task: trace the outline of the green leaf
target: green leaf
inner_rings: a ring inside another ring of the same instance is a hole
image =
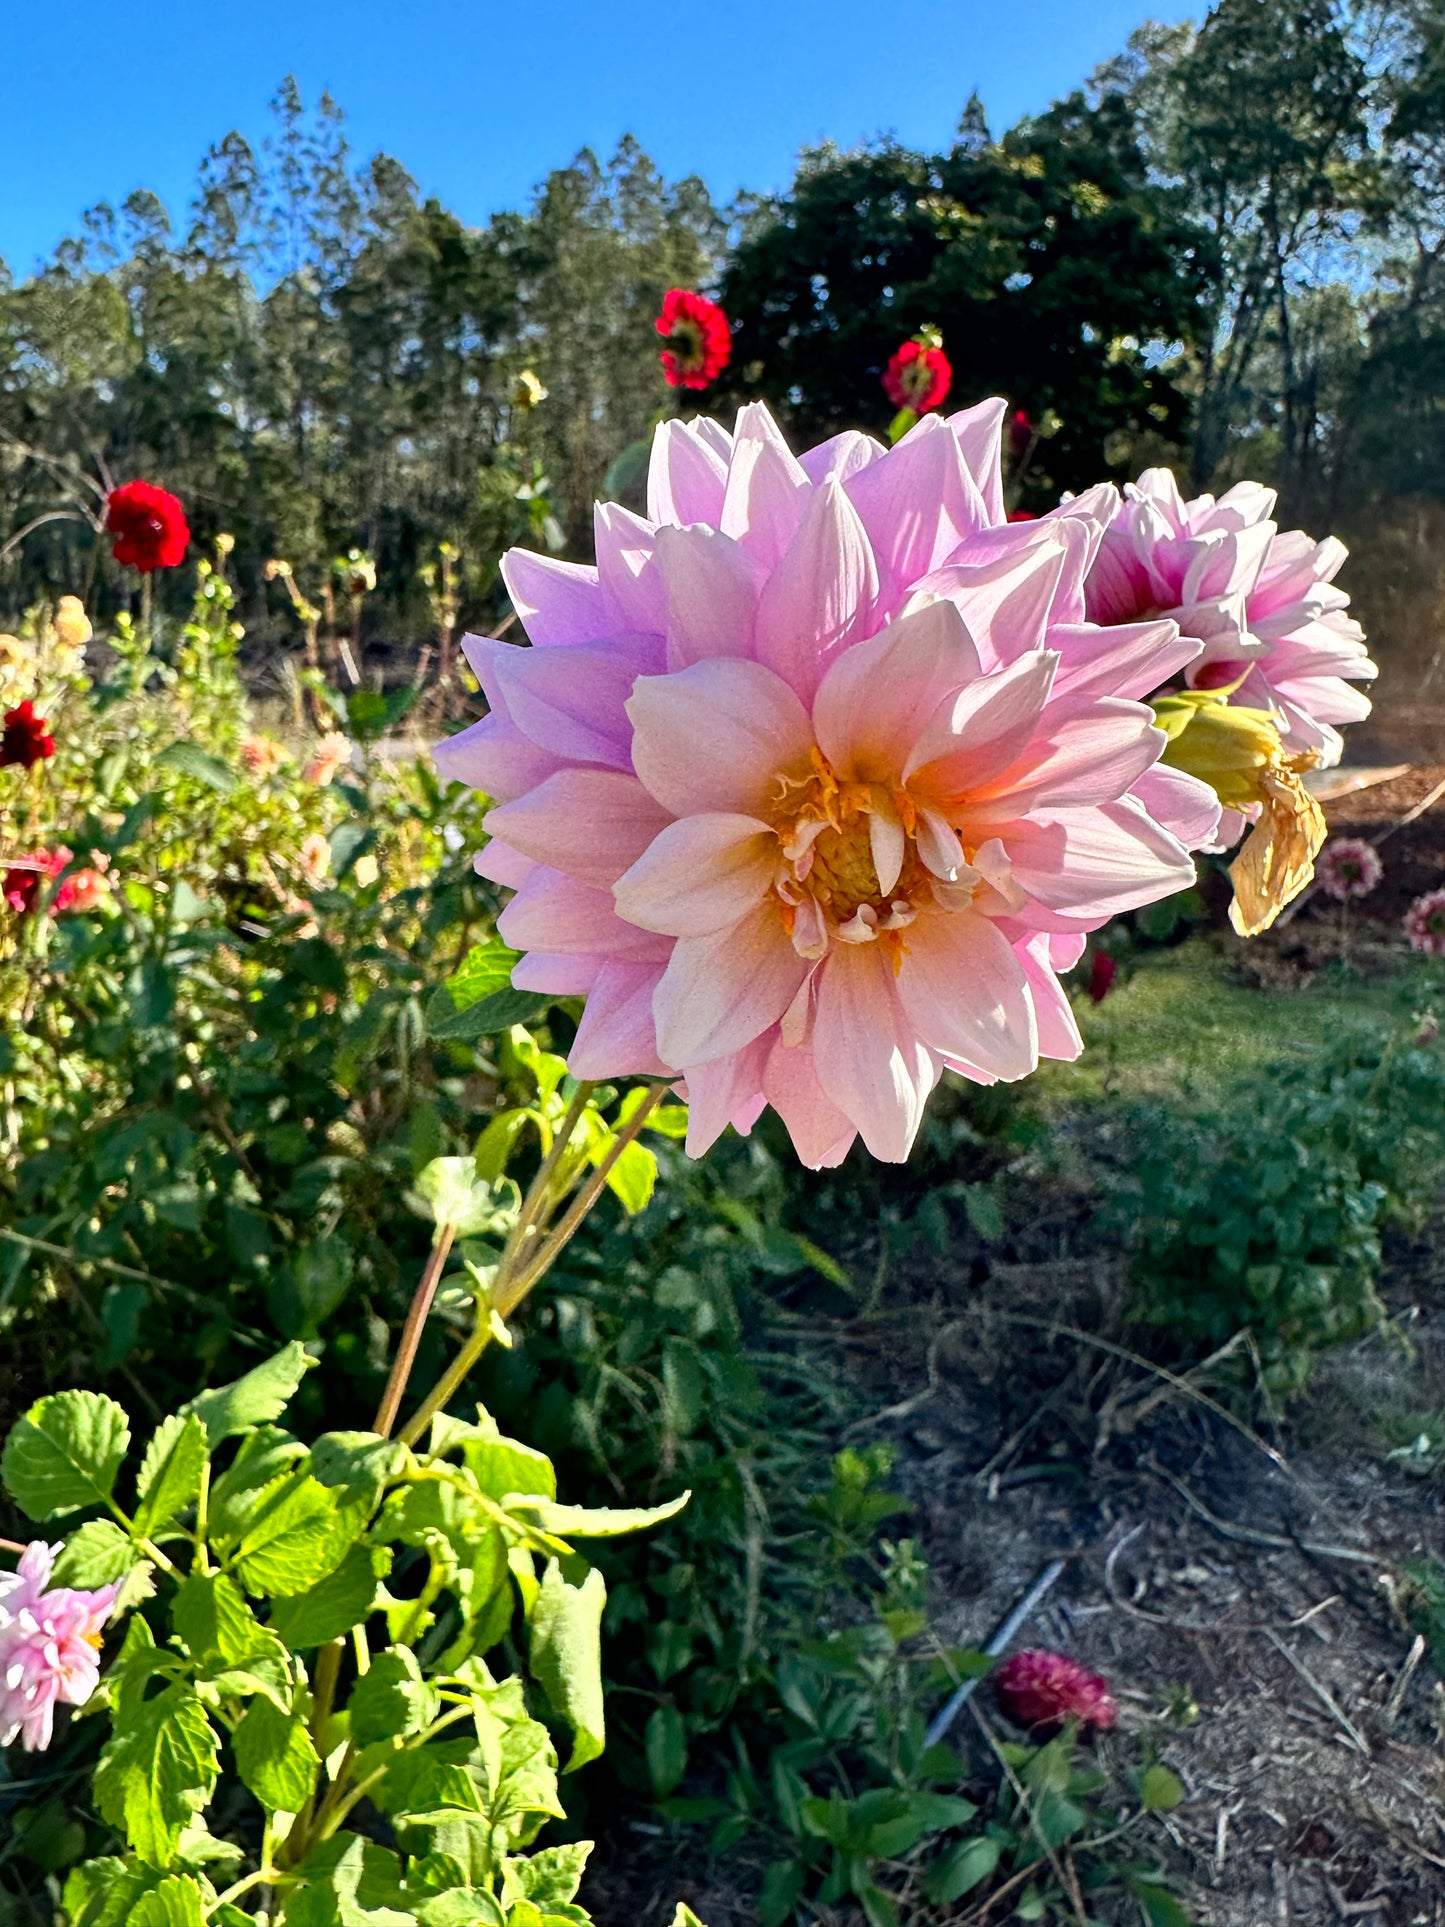
[[[510,1197],[499,1195],[488,1182],[479,1179],[473,1156],[434,1158],[417,1176],[412,1189],[438,1227],[450,1224],[462,1239],[491,1229],[511,1216]]]
[[[392,1647],[374,1658],[367,1673],[354,1684],[348,1703],[351,1739],[359,1747],[377,1741],[419,1732],[436,1717],[438,1702],[435,1688],[423,1679],[415,1657],[409,1647]]]
[[[202,1890],[196,1880],[188,1875],[173,1875],[163,1881],[138,1901],[130,1918],[130,1927],[202,1927],[205,1919]]]
[[[671,1923],[671,1927],[703,1927],[703,1923],[686,1903],[679,1902]]]
[[[320,1766],[320,1759],[302,1713],[282,1713],[269,1699],[254,1698],[234,1731],[233,1743],[237,1772],[244,1783],[269,1811],[299,1812],[314,1791]]]
[[[624,1147],[608,1175],[607,1186],[619,1200],[629,1215],[635,1215],[646,1207],[652,1196],[657,1176],[657,1161],[653,1152],[636,1140]]]
[[[238,786],[240,778],[228,765],[186,740],[178,740],[159,753],[154,760],[154,767],[178,772],[194,778],[220,794],[231,794]]]
[[[948,1906],[978,1886],[993,1873],[1001,1856],[1002,1844],[990,1836],[976,1836],[949,1848],[930,1869],[922,1884],[924,1896],[935,1906]]]
[[[353,1535],[340,1515],[337,1493],[308,1475],[292,1476],[277,1481],[250,1519],[233,1553],[235,1569],[246,1590],[257,1595],[288,1596],[302,1592],[336,1568]]]
[[[280,1636],[293,1651],[327,1644],[365,1621],[377,1607],[379,1584],[389,1570],[391,1555],[388,1549],[357,1544],[351,1547],[339,1565],[330,1573],[300,1593],[276,1600],[269,1619]]]
[[[428,1036],[439,1041],[466,1042],[505,1031],[515,1025],[530,1024],[544,1014],[554,1000],[552,996],[509,988],[497,990],[462,1011],[457,1010],[444,984],[435,990],[425,1006],[425,1024]]]
[[[602,1753],[606,1741],[601,1675],[600,1624],[607,1593],[601,1573],[593,1568],[579,1588],[564,1579],[559,1563],[554,1558],[548,1562],[531,1616],[531,1671],[545,1691],[552,1706],[573,1732],[573,1747],[566,1771],[574,1771]]]
[[[126,1927],[140,1898],[155,1886],[157,1876],[150,1870],[128,1866],[118,1857],[109,1856],[82,1863],[68,1874],[62,1892],[62,1906],[70,1927]]]
[[[35,1521],[45,1520],[109,1500],[130,1436],[126,1414],[115,1401],[92,1391],[69,1390],[39,1400],[11,1430],[0,1461],[0,1475],[19,1508]]]
[[[513,950],[497,936],[472,947],[460,966],[444,983],[456,1011],[465,1011],[485,997],[511,985],[513,968],[521,959],[521,953]]]
[[[86,1522],[70,1535],[56,1561],[51,1580],[52,1586],[88,1590],[124,1581],[133,1570],[146,1562],[143,1553],[117,1524],[106,1518]]]
[[[483,1494],[497,1500],[516,1494],[532,1494],[548,1502],[556,1500],[556,1480],[554,1468],[545,1455],[516,1441],[498,1437],[466,1440],[463,1446],[463,1458]]]
[[[194,1414],[167,1416],[149,1442],[137,1480],[138,1502],[134,1519],[136,1534],[152,1539],[198,1499],[207,1446],[206,1429]]]
[[[999,1201],[991,1185],[977,1183],[963,1185],[962,1192],[965,1212],[972,1227],[986,1243],[998,1243],[1004,1236],[1005,1222]]]
[[[677,1709],[669,1704],[654,1709],[645,1726],[645,1753],[654,1799],[665,1799],[683,1779],[687,1763],[687,1739],[684,1721]]]
[[[1130,1890],[1139,1902],[1149,1927],[1193,1927],[1193,1917],[1175,1896],[1162,1887],[1146,1879],[1134,1878],[1129,1883]]]
[[[316,1363],[299,1341],[294,1341],[283,1350],[230,1385],[202,1393],[182,1410],[195,1413],[205,1426],[211,1449],[227,1438],[278,1418],[299,1386],[304,1374]]]
[[[651,1527],[677,1515],[690,1502],[691,1490],[684,1492],[675,1499],[655,1508],[618,1509],[600,1508],[591,1509],[551,1503],[530,1502],[514,1510],[525,1509],[543,1530],[562,1538],[602,1539],[621,1536]]]
[[[781,1860],[771,1864],[765,1872],[757,1908],[760,1927],[782,1927],[791,1917],[803,1893],[806,1882],[806,1868],[795,1860]]]
[[[1145,1769],[1140,1779],[1139,1794],[1142,1807],[1147,1811],[1169,1811],[1178,1806],[1184,1797],[1184,1789],[1178,1776],[1164,1764],[1154,1763]]]
[[[528,1899],[543,1909],[565,1905],[575,1898],[594,1843],[581,1841],[541,1850],[529,1856],[507,1857],[503,1863],[503,1904],[509,1905],[519,1898]]]
[[[199,1698],[189,1686],[176,1681],[134,1709],[129,1718],[118,1726],[101,1754],[94,1778],[95,1803],[104,1820],[123,1830],[134,1852],[151,1866],[164,1867],[170,1859],[185,1823],[208,1803],[216,1782],[219,1745]]]

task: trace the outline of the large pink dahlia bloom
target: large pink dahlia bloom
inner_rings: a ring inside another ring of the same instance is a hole
[[[83,1705],[98,1684],[102,1632],[116,1599],[114,1585],[91,1592],[61,1588],[47,1591],[56,1549],[36,1540],[25,1549],[15,1571],[0,1576],[0,1747],[20,1737],[27,1751],[43,1750],[51,1741],[56,1704]]]
[[[927,1096],[946,1066],[981,1081],[1023,1077],[1043,1055],[1073,1057],[1081,1043],[1056,972],[1077,962],[1087,933],[1118,913],[1187,887],[1194,874],[1188,853],[1216,831],[1219,807],[1203,784],[1156,765],[1164,741],[1141,697],[1199,653],[1168,620],[1101,631],[1084,622],[1083,577],[1099,529],[1086,510],[1020,527],[1005,524],[999,465],[1000,402],[924,420],[891,450],[851,433],[795,459],[763,407],[744,408],[733,436],[711,421],[665,423],[654,447],[646,521],[612,505],[598,508],[595,569],[512,551],[503,571],[533,646],[467,639],[491,714],[437,749],[440,768],[495,798],[479,870],[516,891],[498,927],[526,956],[514,975],[519,987],[588,996],[569,1064],[578,1077],[674,1073],[686,1078],[693,1153],[773,1105],[807,1164],[836,1164],[859,1133],[876,1157],[906,1158]]]
[[[1348,552],[1336,538],[1316,542],[1302,531],[1280,532],[1272,518],[1276,491],[1243,481],[1217,499],[1207,494],[1186,503],[1170,470],[1156,467],[1127,488],[1103,537],[1085,587],[1089,617],[1105,625],[1165,614],[1204,646],[1185,674],[1191,687],[1219,688],[1238,683],[1238,702],[1279,713],[1283,738],[1291,749],[1315,751],[1325,766],[1338,762],[1343,747],[1337,726],[1369,715],[1370,701],[1354,684],[1376,676],[1359,623],[1347,614],[1349,596],[1333,584]]]

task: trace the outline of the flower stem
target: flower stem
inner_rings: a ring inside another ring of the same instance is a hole
[[[382,1437],[390,1436],[441,1274],[455,1235],[455,1226],[449,1223],[438,1226],[431,1251],[409,1310],[386,1387],[372,1428]]]

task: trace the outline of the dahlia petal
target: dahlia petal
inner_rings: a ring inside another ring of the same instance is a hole
[[[1161,763],[1150,768],[1132,783],[1129,792],[1156,822],[1178,839],[1186,850],[1215,849],[1220,831],[1220,805],[1215,792],[1200,779]]]
[[[832,478],[845,483],[853,476],[888,453],[884,446],[873,438],[855,430],[847,430],[802,453],[798,459],[809,480],[815,487]]]
[[[1083,1052],[1083,1041],[1068,997],[1056,974],[1058,966],[1050,959],[1048,935],[1040,935],[1019,946],[1016,953],[1027,978],[1037,1024],[1039,1054],[1056,1060],[1073,1061]]]
[[[1134,781],[1157,762],[1167,743],[1164,734],[1153,725],[1153,712],[1145,705],[1112,698],[1085,699],[1080,702],[1051,705],[1021,759],[1009,769],[979,785],[970,800],[969,821],[980,825],[987,815],[989,799],[997,798],[1000,809],[1008,807],[1010,800],[1026,794],[1029,809],[1079,808],[1114,801],[1129,790]]]
[[[599,579],[614,631],[664,634],[666,627],[667,607],[662,578],[655,564],[656,532],[649,523],[617,504],[597,503],[594,510],[594,541]]]
[[[818,975],[812,1049],[815,1072],[826,1096],[861,1134],[871,1154],[885,1161],[906,1161],[922,1118],[924,1103],[938,1077],[938,1066],[904,1012],[883,945],[873,944],[835,947]]]
[[[593,954],[580,955],[572,954],[561,955],[533,952],[523,957],[513,969],[512,984],[515,989],[557,996],[584,996],[589,993],[607,959]]]
[[[595,567],[567,562],[514,547],[502,558],[501,571],[511,601],[531,642],[537,647],[590,642],[606,636],[613,625]]]
[[[1255,584],[1276,531],[1272,523],[1266,522],[1237,532],[1213,531],[1195,538],[1196,552],[1185,575],[1179,600],[1184,604],[1215,600],[1234,594],[1248,594]]]
[[[766,573],[732,537],[699,526],[680,529],[664,527],[657,532],[656,561],[666,600],[667,669],[676,671],[701,660],[717,657],[751,657],[758,598]]]
[[[533,649],[499,644],[492,662],[493,672],[515,724],[537,745],[569,760],[599,763],[620,770],[630,769],[630,731],[624,706],[638,676],[662,669],[660,638],[630,635],[612,639],[606,646],[585,644]]]
[[[1016,525],[1006,531],[992,531],[964,545],[951,561],[922,580],[917,589],[944,595],[958,606],[986,667],[1007,664],[1044,645],[1055,604],[1061,597],[1071,605],[1077,593],[1068,586],[1074,577],[1081,579],[1087,540],[1081,525],[1060,523]]]
[[[994,674],[977,679],[941,705],[910,754],[903,772],[904,780],[943,797],[966,795],[1016,761],[1036,731],[1050,693],[1059,658],[1052,652],[1036,651]]]
[[[1055,685],[1055,694],[1113,696],[1140,699],[1156,690],[1201,654],[1201,644],[1195,637],[1182,635],[1174,621],[1165,620],[1104,627],[1086,625],[1050,627],[1049,643],[1060,650],[1061,662]]]
[[[501,802],[513,799],[565,766],[565,758],[541,748],[519,730],[502,711],[495,711],[474,724],[433,746],[432,759],[444,782],[458,781]]]
[[[512,948],[528,951],[595,954],[617,959],[645,959],[664,964],[668,953],[668,944],[651,929],[636,925],[619,916],[611,893],[561,873],[538,866],[498,917],[497,931]]]
[[[776,904],[764,902],[729,929],[704,937],[678,939],[654,1000],[659,1050],[665,1062],[679,1067],[712,1061],[742,1048],[780,1019],[807,973],[809,965],[796,954],[784,930]]]
[[[857,1137],[856,1129],[824,1092],[818,1078],[812,1052],[807,1046],[788,1047],[779,1039],[774,1042],[766,1061],[763,1086],[767,1100],[781,1117],[802,1163],[812,1169],[832,1168],[840,1164]]]
[[[739,540],[748,553],[769,570],[775,568],[796,534],[810,491],[805,471],[793,456],[767,409],[760,403],[750,403],[739,412],[719,526],[722,532]]]
[[[977,654],[962,618],[951,601],[929,603],[840,654],[826,670],[813,704],[813,723],[819,746],[837,772],[847,780],[879,780],[899,770],[932,715],[946,698],[981,674]]]
[[[706,1064],[690,1064],[686,1077],[688,1112],[687,1155],[700,1158],[730,1124],[746,1136],[767,1102],[762,1090],[763,1070],[776,1033],[766,1033],[736,1052]]]
[[[479,876],[506,888],[517,889],[540,867],[533,859],[523,856],[498,839],[492,838],[473,857],[473,870]]]
[[[810,492],[797,531],[759,595],[754,634],[756,658],[788,682],[806,702],[812,697],[828,660],[866,633],[874,613],[879,586],[877,568],[861,519],[840,484],[830,481]]]
[[[935,1052],[960,1057],[1002,1080],[1012,1081],[1036,1069],[1038,1058],[1037,1026],[1024,968],[1009,942],[986,916],[968,910],[921,916],[908,932],[908,948],[896,983],[903,1010],[919,1037]]]
[[[1002,481],[1001,430],[1008,405],[1000,398],[991,398],[947,418],[947,425],[957,439],[964,461],[982,501],[988,524],[1003,523],[1006,514]]]
[[[1076,929],[1085,919],[1096,923],[1194,885],[1195,867],[1180,843],[1151,819],[1139,804],[1126,799],[1096,808],[1056,812],[1049,818],[1023,819],[1000,833],[1017,881],[1035,902],[1022,916],[1036,916],[1038,906],[1068,919]]]
[[[566,769],[553,775],[528,794],[489,812],[484,825],[491,835],[500,836],[517,851],[581,881],[608,890],[671,819],[635,777],[604,769]]]
[[[674,419],[659,424],[654,433],[647,485],[648,518],[656,527],[706,523],[715,526],[720,519],[727,481],[729,455],[716,447],[702,429],[716,424],[688,423]]]
[[[907,587],[939,566],[968,536],[988,526],[990,518],[963,455],[958,438],[943,419],[932,414],[919,421],[891,451],[850,478],[847,492],[866,532],[891,600],[906,592]]]
[[[901,874],[906,851],[906,837],[900,820],[880,809],[875,809],[869,816],[870,850],[881,893],[885,896],[894,889]]]
[[[633,727],[632,758],[638,776],[658,802],[677,816],[713,809],[758,814],[768,807],[780,774],[807,768],[813,737],[808,717],[793,690],[769,669],[751,661],[713,658],[666,677],[640,677],[626,707]]]
[[[597,1079],[630,1075],[668,1076],[668,1069],[658,1058],[651,1002],[663,966],[609,961],[603,965],[590,992],[568,1058],[568,1069],[577,1079]]]
[[[719,813],[695,813],[667,826],[613,888],[619,916],[643,929],[680,937],[704,937],[737,923],[758,904],[774,882],[778,860],[778,840],[767,824],[750,815]]]

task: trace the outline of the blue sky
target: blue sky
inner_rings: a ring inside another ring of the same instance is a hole
[[[277,80],[293,70],[309,99],[328,87],[345,109],[357,151],[390,150],[420,183],[471,222],[523,201],[532,185],[584,144],[608,151],[623,132],[633,131],[669,176],[699,171],[718,197],[786,184],[798,148],[828,137],[845,144],[885,131],[918,145],[945,143],[972,88],[979,88],[997,128],[1068,90],[1151,12],[1146,0],[1037,0],[1000,6],[999,0],[742,0],[500,4],[493,0],[335,0],[153,1],[121,8],[111,0],[8,0],[4,30],[6,81],[0,125],[0,255],[19,273],[47,254],[88,205],[150,186],[178,212],[206,145],[232,127],[259,139]],[[1189,9],[1167,3],[1151,11],[1176,19]]]

